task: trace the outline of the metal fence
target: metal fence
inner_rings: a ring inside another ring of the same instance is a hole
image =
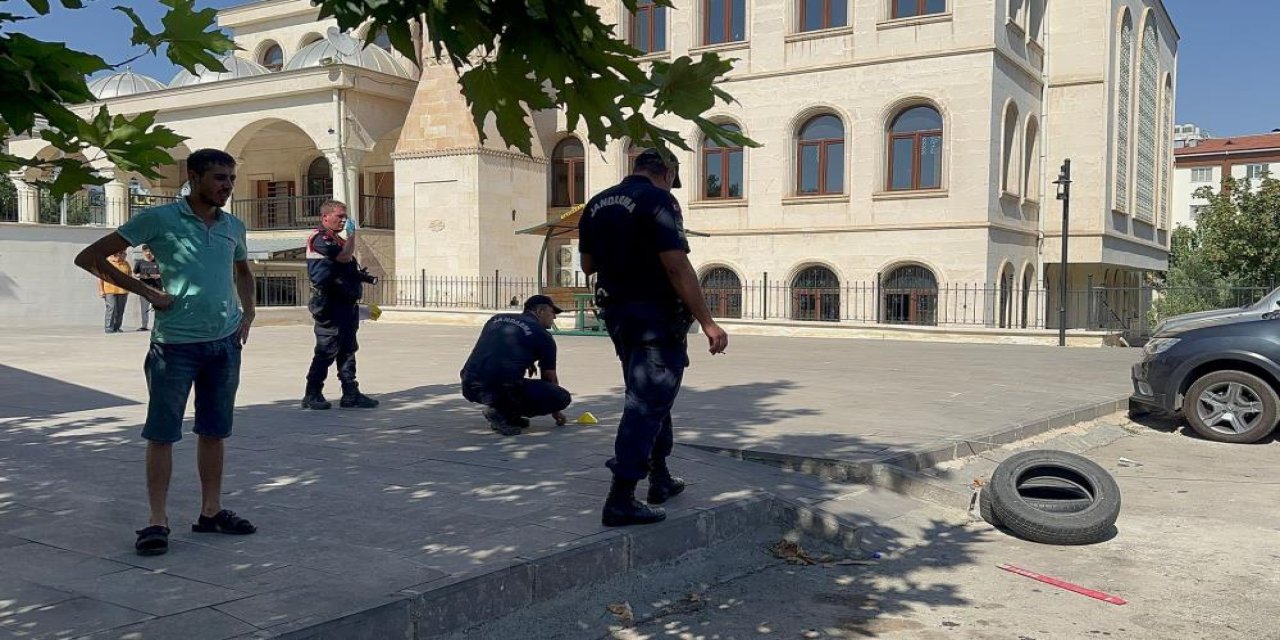
[[[773,282],[765,278],[743,283],[710,273],[701,277],[704,297],[714,317],[724,319],[805,321],[819,323],[869,324],[1005,329],[1058,329],[1062,301],[1056,290],[976,283],[949,283],[941,286],[909,287],[900,281],[892,283],[862,282],[836,283],[830,280]],[[1271,290],[1263,287],[1179,288],[1147,285],[1135,287],[1090,287],[1066,291],[1066,327],[1122,334],[1132,341],[1147,336],[1164,318],[1205,310],[1246,306],[1259,300]],[[536,278],[503,276],[500,272],[488,277],[439,277],[422,274],[410,277],[381,278],[377,284],[366,285],[363,302],[389,306],[452,309],[504,310],[519,308],[525,298],[540,292]],[[305,305],[311,289],[304,272],[258,275],[258,304],[265,306]],[[572,301],[559,302],[568,309]]]

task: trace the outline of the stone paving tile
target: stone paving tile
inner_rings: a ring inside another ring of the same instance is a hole
[[[152,616],[143,612],[118,606],[90,598],[79,597],[39,607],[8,617],[0,618],[0,634],[7,633],[16,638],[36,640],[69,638],[101,630],[110,629],[146,620]]]
[[[180,640],[223,640],[256,631],[255,627],[224,613],[212,609],[204,608],[157,618],[134,624],[94,633],[76,640],[157,640],[182,638]]]
[[[0,564],[5,574],[23,578],[45,585],[56,587],[87,578],[92,578],[128,570],[131,566],[95,556],[35,543],[27,543],[0,550]]]
[[[62,586],[79,594],[98,600],[159,616],[169,615],[244,598],[248,594],[167,574],[135,568],[123,572],[90,578],[66,581]]]

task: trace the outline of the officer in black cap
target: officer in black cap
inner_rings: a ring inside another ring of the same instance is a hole
[[[570,392],[559,386],[556,368],[556,344],[549,331],[557,315],[562,312],[547,295],[534,295],[524,302],[523,313],[496,314],[485,324],[475,345],[460,374],[463,395],[468,401],[486,405],[484,414],[492,429],[505,436],[516,435],[529,425],[527,418],[551,414],[557,425],[565,425],[566,419],[562,412],[571,402]],[[526,379],[524,375],[535,375],[540,367],[541,380]]]
[[[687,334],[695,318],[708,338],[712,355],[724,352],[729,336],[711,319],[695,272],[687,256],[689,249],[680,208],[670,189],[681,187],[676,162],[666,152],[647,148],[634,159],[633,173],[619,184],[596,195],[586,204],[579,228],[582,269],[587,275],[596,274],[596,301],[623,367],[626,392],[624,410],[616,438],[614,457],[608,461],[614,480],[601,515],[604,526],[653,523],[666,518],[660,504],[684,491],[684,480],[672,476],[666,461],[673,448],[671,410],[688,363]],[[650,479],[646,505],[633,497],[639,479]]]

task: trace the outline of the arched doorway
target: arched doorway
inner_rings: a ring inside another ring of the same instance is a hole
[[[1022,282],[1021,317],[1021,328],[1028,328],[1029,325],[1031,288],[1034,282],[1034,269],[1029,264],[1024,271]]]
[[[740,279],[734,271],[725,267],[716,267],[707,271],[701,278],[700,283],[706,303],[713,317],[722,318],[742,318],[742,287]]]
[[[895,269],[886,276],[883,283],[885,318],[886,323],[895,324],[937,325],[937,309],[938,289],[936,277],[928,268],[917,265],[907,265]]]
[[[840,321],[840,291],[839,278],[829,269],[822,266],[812,266],[801,271],[792,281],[792,319],[836,322]]]
[[[1012,264],[1005,264],[1001,271],[999,283],[999,328],[1010,328],[1012,325],[1012,313],[1013,295],[1012,288],[1014,275]]]

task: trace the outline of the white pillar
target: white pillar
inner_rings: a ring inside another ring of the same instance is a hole
[[[103,172],[102,173],[111,175],[113,179],[104,185],[105,209],[105,226],[114,228],[122,225],[130,218],[129,195],[129,186],[127,182],[127,178],[117,171]]]
[[[18,214],[18,223],[38,223],[38,209],[37,190],[24,180],[24,173],[18,172],[8,174],[15,187],[15,195],[17,200]]]
[[[367,151],[350,148],[325,150],[324,154],[331,164],[333,183],[333,198],[347,204],[349,214],[356,218],[357,222],[361,222],[360,213],[359,166]]]

